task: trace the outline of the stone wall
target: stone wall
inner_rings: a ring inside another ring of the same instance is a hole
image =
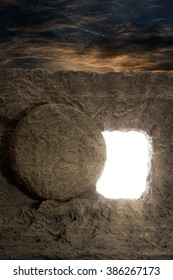
[[[0,135],[1,139],[0,154],[1,162],[0,185],[0,259],[173,259],[173,173],[172,169],[173,163],[173,74],[169,72],[161,73],[142,72],[138,73],[124,72],[103,74],[79,72],[62,72],[50,73],[41,69],[33,70],[0,70]],[[71,106],[78,109],[90,118],[95,126],[101,131],[106,130],[129,130],[146,131],[152,141],[153,152],[150,175],[148,181],[149,186],[145,195],[140,200],[114,200],[106,199],[101,195],[92,190],[67,201],[48,200],[35,197],[20,186],[11,171],[9,164],[9,143],[17,124],[27,113],[31,109],[38,105],[46,104],[55,103]]]

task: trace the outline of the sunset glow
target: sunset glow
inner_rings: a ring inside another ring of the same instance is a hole
[[[173,5],[172,1],[164,2],[160,0],[147,0],[141,3],[134,0],[129,1],[111,0],[75,1],[67,0],[55,1],[51,0],[39,1],[32,0],[28,1],[24,0],[4,0],[0,2],[0,15],[2,23],[0,29],[0,47],[1,51],[0,68],[23,68],[27,69],[40,68],[53,72],[61,70],[68,71],[90,71],[100,73],[106,73],[112,71],[173,71],[173,19],[172,15]]]

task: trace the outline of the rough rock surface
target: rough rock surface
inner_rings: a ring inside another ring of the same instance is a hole
[[[0,258],[13,259],[116,259],[173,259],[173,121],[173,73],[151,73],[147,72],[135,73],[109,73],[102,75],[94,73],[74,72],[61,72],[51,73],[41,70],[19,70],[4,70],[0,72],[0,136],[1,140],[0,155],[2,170],[0,174]],[[49,103],[50,102],[73,106],[83,112],[91,118],[93,123],[98,126],[100,130],[145,130],[152,140],[153,151],[148,190],[140,200],[109,200],[94,192],[89,192],[65,202],[35,199],[21,189],[9,169],[9,142],[17,124],[23,117],[26,111],[39,104]]]
[[[38,106],[25,116],[18,124],[13,134],[10,149],[11,165],[17,176],[22,183],[28,190],[42,198],[62,200],[68,200],[73,197],[78,196],[87,191],[95,191],[96,183],[102,173],[106,157],[106,148],[104,140],[100,130],[92,123],[89,117],[72,107],[64,105],[52,104]]]

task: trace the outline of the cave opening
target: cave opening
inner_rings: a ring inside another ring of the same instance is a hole
[[[146,132],[142,131],[115,131],[111,132],[107,131],[102,132],[102,133],[106,143],[107,154],[107,158],[103,172],[97,183],[97,192],[102,194],[104,197],[114,199],[138,199],[142,197],[142,194],[147,191],[149,183],[149,176],[151,167],[152,143],[151,139]]]

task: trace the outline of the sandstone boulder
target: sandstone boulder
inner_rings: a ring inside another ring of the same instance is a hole
[[[44,199],[55,199],[63,201],[68,200],[73,197],[78,196],[85,192],[95,190],[96,183],[102,172],[106,157],[106,149],[103,137],[99,129],[93,124],[91,119],[74,107],[56,104],[44,104],[36,107],[31,111],[19,122],[12,137],[10,149],[11,165],[16,176],[23,186],[33,193]]]

